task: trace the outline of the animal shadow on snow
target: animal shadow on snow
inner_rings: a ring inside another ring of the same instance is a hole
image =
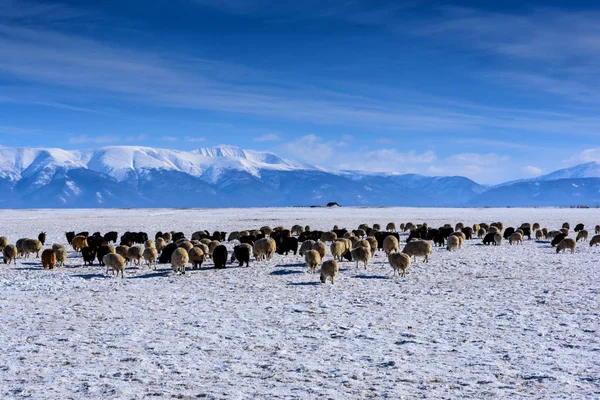
[[[322,285],[322,283],[317,281],[313,281],[315,282],[292,282],[288,283],[288,286],[315,286]]]
[[[127,278],[132,279],[145,279],[154,278],[165,277],[169,275],[173,272],[172,269],[162,269],[160,270],[154,270],[147,273],[142,274],[138,275],[132,275],[127,277]]]
[[[87,280],[95,278],[112,278],[110,277],[112,276],[99,273],[92,273],[88,274],[75,274],[71,275],[71,277],[78,278],[86,279]]]
[[[358,274],[354,276],[355,278],[364,279],[385,279],[385,280],[389,279],[389,277],[384,275],[372,275]]]

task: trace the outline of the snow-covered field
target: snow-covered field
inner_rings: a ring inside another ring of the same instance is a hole
[[[477,238],[455,253],[435,248],[429,264],[414,262],[405,278],[393,278],[384,254],[378,252],[366,271],[346,261],[334,286],[320,284],[317,275],[308,274],[300,256],[276,256],[269,262],[253,262],[249,268],[212,269],[209,261],[202,270],[175,277],[167,264],[157,271],[129,266],[124,279],[104,275],[104,267],[83,265],[79,255],[71,251],[66,267],[43,271],[38,259],[19,259],[16,266],[0,264],[0,394],[5,398],[79,399],[84,398],[332,398],[336,399],[393,398],[600,398],[600,248],[579,243],[575,254],[556,254],[547,242],[525,241],[522,246],[483,246]],[[64,231],[134,231],[181,230],[188,236],[200,229],[231,231],[270,225],[310,224],[314,229],[329,230],[334,224],[351,229],[362,223],[425,222],[431,225],[503,221],[507,227],[531,221],[556,230],[563,222],[584,223],[589,230],[600,223],[600,209],[558,209],[276,208],[269,209],[133,210],[0,210],[0,233],[14,243],[19,237],[36,237],[41,230],[48,232],[47,246],[56,242],[65,244]]]

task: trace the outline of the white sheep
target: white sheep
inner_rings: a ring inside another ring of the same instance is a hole
[[[411,263],[410,256],[404,253],[392,253],[388,255],[388,260],[393,269],[395,276],[401,270],[402,272],[401,277],[405,277],[405,271],[409,268]]]
[[[36,239],[25,239],[22,243],[22,250],[25,255],[26,258],[28,258],[30,253],[36,253],[36,258],[39,258],[39,253],[43,247],[42,242]]]
[[[190,249],[188,253],[189,259],[193,266],[192,268],[194,269],[201,268],[202,263],[204,260],[204,256],[205,256],[204,252],[201,248],[197,247],[193,247],[195,248]]]
[[[326,246],[324,242],[320,241],[317,241],[313,246],[313,250],[314,250],[318,251],[322,259],[323,258],[324,258],[326,254]]]
[[[103,263],[107,266],[106,274],[108,274],[108,270],[112,268],[113,272],[117,270],[117,278],[120,270],[122,278],[124,278],[125,260],[121,255],[114,253],[108,253],[103,258]]]
[[[131,261],[136,265],[140,265],[140,262],[143,257],[143,248],[140,246],[133,246],[128,249],[126,254],[126,258]]]
[[[276,250],[276,243],[274,239],[268,238],[261,238],[255,242],[254,247],[254,254],[257,260],[261,260],[266,257],[266,260],[270,260],[272,256]]]
[[[16,260],[18,253],[17,247],[16,246],[11,244],[8,244],[2,249],[4,261],[5,264],[11,264],[11,260],[14,264],[16,264]]]
[[[511,245],[514,243],[518,244],[522,244],[523,234],[519,232],[513,232],[509,237],[509,244]]]
[[[458,236],[454,235],[450,235],[447,239],[447,250],[449,251],[453,251],[457,249],[460,245],[460,239]]]
[[[180,273],[185,274],[185,270],[186,266],[189,261],[188,252],[183,247],[178,247],[173,253],[171,257],[172,270],[176,273]]]
[[[311,273],[315,273],[316,272],[316,268],[321,264],[322,260],[322,259],[318,251],[314,250],[309,250],[304,254],[305,261],[308,266]]]
[[[423,256],[425,262],[429,262],[429,256],[432,252],[432,246],[429,241],[421,240],[413,240],[407,243],[402,251],[404,253],[415,258],[414,259],[416,262],[416,256]]]
[[[342,259],[343,254],[346,252],[347,248],[346,242],[341,240],[334,241],[330,246],[331,255],[333,256],[334,260],[338,260],[341,261]]]
[[[393,251],[399,252],[399,243],[396,237],[391,235],[384,237],[383,244],[383,248],[386,254],[387,255],[388,255]]]
[[[367,265],[369,262],[371,258],[371,251],[369,247],[362,246],[358,246],[351,251],[352,258],[356,261],[357,268],[359,268],[359,261],[363,261],[365,269],[367,269]]]
[[[163,252],[162,251],[166,246],[167,244],[163,237],[158,237],[155,242],[155,246],[157,251],[159,254]]]
[[[146,240],[144,244],[144,248],[148,248],[153,247],[151,248],[156,248],[156,245],[154,240],[150,239],[148,240]]]
[[[158,256],[158,252],[156,248],[154,247],[146,247],[143,252],[143,257],[145,261],[146,261],[148,266],[153,265],[154,265],[154,269],[156,269],[156,263]]]
[[[8,238],[4,236],[1,236],[0,239],[0,251],[2,251],[9,243]]]
[[[302,244],[299,251],[300,256],[304,256],[304,255],[307,251],[312,250],[313,246],[316,242],[313,240],[307,240],[302,243]]]
[[[337,261],[333,260],[329,260],[322,263],[321,270],[320,280],[322,283],[326,283],[328,277],[331,279],[331,283],[334,284],[334,279],[337,275],[339,271],[339,267]]]
[[[67,252],[65,248],[65,247],[59,244],[53,244],[52,248],[56,255],[56,262],[60,267],[64,266],[64,264],[67,258]]]

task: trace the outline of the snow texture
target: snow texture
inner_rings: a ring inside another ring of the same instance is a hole
[[[80,399],[85,398],[322,398],[343,399],[390,398],[598,398],[600,394],[600,359],[599,296],[600,249],[580,242],[574,254],[556,254],[547,241],[525,240],[523,245],[484,246],[476,238],[454,253],[435,247],[430,263],[413,262],[405,278],[394,278],[383,253],[378,252],[366,271],[344,261],[335,285],[319,283],[317,275],[309,274],[300,256],[276,256],[269,262],[253,262],[248,269],[229,264],[226,270],[214,270],[210,261],[202,270],[174,276],[168,264],[157,269],[128,266],[124,279],[105,275],[103,266],[84,266],[80,256],[70,250],[66,267],[43,271],[38,258],[19,259],[16,266],[0,264],[0,393],[6,398]],[[65,244],[64,231],[146,231],[152,237],[157,230],[182,230],[188,237],[198,229],[230,231],[270,225],[310,224],[314,229],[329,230],[334,224],[351,229],[361,223],[428,222],[430,226],[461,222],[469,224],[502,220],[507,227],[530,221],[555,230],[565,222],[584,222],[589,229],[600,222],[600,209],[470,209],[344,208],[288,208],[254,209],[48,210],[0,211],[1,231],[13,243],[20,237],[35,237],[42,229],[48,233],[46,248],[56,242]]]

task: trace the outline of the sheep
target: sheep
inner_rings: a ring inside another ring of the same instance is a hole
[[[371,251],[371,254],[373,257],[378,247],[378,243],[376,238],[371,236],[366,239],[369,243]]]
[[[146,247],[144,250],[142,255],[148,266],[153,265],[154,265],[154,269],[156,269],[156,264],[158,256],[158,252],[156,248],[154,247]]]
[[[189,261],[188,252],[183,247],[179,247],[171,254],[171,260],[172,268],[175,273],[180,273],[185,274],[186,265]]]
[[[1,236],[0,239],[0,251],[2,251],[9,243],[8,238],[4,236]]]
[[[581,241],[579,240],[585,241],[589,240],[588,239],[589,234],[587,230],[583,229],[578,232],[576,239],[576,241]]]
[[[38,240],[42,243],[42,247],[45,243],[46,237],[46,232],[42,232],[38,235]]]
[[[334,242],[337,238],[337,234],[334,232],[324,232],[321,234],[320,241],[325,242]]]
[[[535,224],[534,222],[531,229],[534,231],[536,231],[540,230],[540,224],[536,222]]]
[[[432,246],[429,241],[421,240],[413,240],[415,241],[408,242],[405,246],[401,252],[413,257],[416,262],[416,256],[424,256],[424,262],[429,263],[429,256],[432,252]]]
[[[402,272],[401,277],[405,277],[406,270],[410,267],[411,261],[410,256],[404,253],[393,253],[388,255],[388,260],[393,269],[395,276],[397,272],[399,274],[399,270],[403,271]]]
[[[240,268],[245,263],[248,268],[250,259],[253,252],[251,245],[245,243],[234,247],[233,252],[231,258],[231,262],[238,260]]]
[[[554,247],[559,244],[562,240],[566,238],[566,235],[562,233],[560,233],[556,235],[551,242],[551,246]]]
[[[401,223],[399,227],[400,229],[400,231],[405,232],[406,232],[406,228],[405,223]]]
[[[472,229],[473,232],[476,233],[481,229],[481,225],[479,224],[473,224]]]
[[[265,258],[270,261],[272,255],[276,252],[276,243],[273,239],[269,238],[263,238],[256,241],[254,245],[254,253],[256,260],[261,260]]]
[[[215,248],[221,245],[221,242],[217,240],[213,240],[208,243],[209,252],[208,253],[212,258],[213,253]]]
[[[565,229],[570,230],[570,224],[567,222],[566,222],[562,224],[562,228]]]
[[[260,230],[265,236],[269,236],[273,231],[271,227],[267,226],[264,226],[260,228]]]
[[[16,246],[11,244],[7,244],[3,249],[3,253],[4,263],[9,265],[12,260],[14,264],[16,264],[16,260],[18,253],[17,247]]]
[[[569,234],[569,229],[567,228],[561,228],[559,231],[566,236],[570,235]]]
[[[112,268],[113,273],[117,270],[117,278],[120,270],[121,274],[121,277],[124,278],[125,260],[122,256],[116,253],[108,253],[103,258],[103,263],[107,266],[106,274],[108,274],[108,270]]]
[[[299,235],[304,231],[302,227],[301,226],[296,224],[295,226],[294,224],[290,230],[293,234],[298,235]]]
[[[389,222],[386,226],[386,230],[392,232],[396,232],[396,224],[393,222]]]
[[[352,248],[354,249],[360,247],[365,247],[369,249],[370,252],[371,250],[371,246],[369,241],[365,239],[360,239],[362,240],[353,241],[353,243]],[[350,239],[351,241],[353,240],[351,239]]]
[[[55,254],[56,258],[56,262],[59,266],[63,267],[65,262],[67,258],[67,252],[63,245],[53,245],[53,250]],[[57,247],[55,249],[55,246],[59,246]]]
[[[42,253],[42,264],[44,269],[48,268],[49,269],[53,269],[55,264],[56,264],[57,258],[55,253],[54,250],[50,249],[45,249]]]
[[[500,231],[497,226],[491,225],[490,226],[488,230],[487,229],[488,233],[499,233]]]
[[[232,231],[234,232],[230,232],[227,238],[227,241],[230,242],[239,238],[239,232],[237,231]]]
[[[333,286],[334,282],[334,278],[338,275],[339,269],[338,264],[336,260],[330,260],[323,262],[321,269],[320,280],[324,285],[329,277]]]
[[[595,228],[595,234],[600,234],[600,225],[596,225]]]
[[[306,225],[304,228],[304,231],[307,232],[311,232],[311,227],[310,225]]]
[[[365,270],[367,269],[367,265],[371,258],[371,251],[369,247],[362,246],[358,246],[351,251],[352,258],[357,261],[356,262],[357,268],[359,268],[359,261],[362,261],[364,264]]]
[[[545,238],[550,240],[554,239],[557,235],[562,234],[560,231],[550,231],[545,233]],[[546,229],[545,227],[544,229]]]
[[[200,240],[200,243],[204,244],[208,246],[209,246],[212,241],[212,240],[208,238],[204,238]],[[177,242],[178,245],[187,240],[184,239],[179,242]]]
[[[43,246],[41,242],[42,241],[40,241],[36,239],[25,239],[22,243],[22,250],[26,257],[28,258],[30,253],[36,253],[36,258],[39,258],[39,253]]]
[[[463,229],[464,228],[464,224],[461,222],[460,222],[455,225],[455,229],[453,230],[458,231],[459,231]]]
[[[163,239],[167,244],[172,241],[172,234],[170,232],[166,232],[162,234],[162,237]]]
[[[522,244],[523,235],[521,233],[517,232],[516,232],[509,236],[509,244],[511,245],[514,243],[518,244]]]
[[[185,239],[184,239],[177,243],[178,248],[182,248],[187,252],[189,252],[190,249],[194,247],[194,246],[189,240]]]
[[[371,227],[367,224],[365,223],[358,225],[358,229],[361,230],[368,231],[370,228]]]
[[[493,226],[497,228],[499,232],[502,232],[504,228],[504,224],[501,222],[497,222],[490,224],[490,228],[491,227]]]
[[[399,243],[397,238],[393,236],[389,235],[391,236],[386,236],[383,241],[383,247],[386,254],[387,255],[389,255],[394,249],[397,253],[399,250]]]
[[[93,262],[96,257],[96,249],[89,246],[88,246],[81,249],[82,255],[84,261],[84,265],[93,265]]]
[[[451,236],[455,236],[459,238],[459,243],[458,247],[462,247],[463,244],[466,239],[466,236],[462,231],[452,232]]]
[[[543,227],[542,232],[544,235],[544,237],[548,237],[547,236],[549,232],[548,228],[544,228]]]
[[[572,254],[573,254],[576,246],[576,242],[574,239],[570,238],[564,238],[557,246],[556,253],[558,253],[561,251],[565,251],[566,249],[570,249]]]
[[[590,246],[599,245],[600,243],[600,235],[594,235],[590,242]]]
[[[109,242],[116,243],[116,242],[118,238],[118,232],[114,231],[109,231],[111,232],[106,233],[103,237],[106,242]]]
[[[188,258],[190,263],[192,263],[192,268],[193,270],[200,269],[204,260],[205,256],[205,254],[202,249],[201,249],[197,247],[194,247],[188,251]]]
[[[409,231],[416,229],[416,226],[411,222],[409,222],[404,225],[404,229],[403,230],[404,232]]]
[[[465,236],[465,240],[471,240],[474,232],[471,227],[463,227],[461,230],[461,231]]]
[[[166,242],[163,237],[158,237],[155,241],[155,246],[158,254],[162,253],[162,251],[166,246]]]
[[[143,248],[140,246],[131,246],[127,251],[127,259],[131,260],[136,265],[140,265],[141,260],[143,257]]]
[[[78,235],[80,236],[76,236],[71,240],[71,244],[74,250],[79,252],[81,249],[88,246],[87,237],[82,235]]]
[[[448,237],[447,242],[447,247],[446,247],[448,251],[453,251],[460,246],[460,237],[455,235],[452,235]]]
[[[544,237],[544,235],[542,231],[537,229],[535,234],[536,240],[542,240]]]
[[[314,250],[309,250],[304,254],[305,261],[308,266],[311,273],[315,273],[316,272],[316,268],[321,264],[322,260],[322,259],[318,251]]]
[[[215,267],[215,268],[219,269],[226,268],[226,264],[228,259],[228,253],[227,249],[225,245],[218,245],[218,246],[214,248],[213,252],[212,257]],[[273,239],[269,239],[267,240],[271,240]]]
[[[154,240],[149,239],[144,242],[144,248],[156,248],[156,245]]]
[[[313,250],[314,250],[318,251],[322,259],[323,258],[324,258],[326,254],[326,246],[324,242],[318,241],[313,246]]]
[[[291,250],[295,256],[298,251],[298,238],[294,237],[283,237],[283,236],[279,238],[279,244],[277,247],[277,253],[283,255],[283,254],[287,255]]]
[[[126,260],[128,260],[127,251],[128,253],[129,246],[121,245],[120,245],[115,248],[115,253],[120,255]]]
[[[477,231],[477,237],[481,239],[481,238],[486,237],[484,236],[488,233],[487,232],[484,228],[479,228]]]
[[[110,245],[105,245],[101,246],[97,249],[96,256],[100,265],[104,265],[103,263],[103,259],[104,255],[111,253],[115,253],[115,249],[114,246]]]
[[[342,255],[346,252],[347,248],[346,242],[339,240],[338,241],[334,241],[330,246],[331,255],[333,256],[334,260],[338,260],[341,261],[342,259]]]

